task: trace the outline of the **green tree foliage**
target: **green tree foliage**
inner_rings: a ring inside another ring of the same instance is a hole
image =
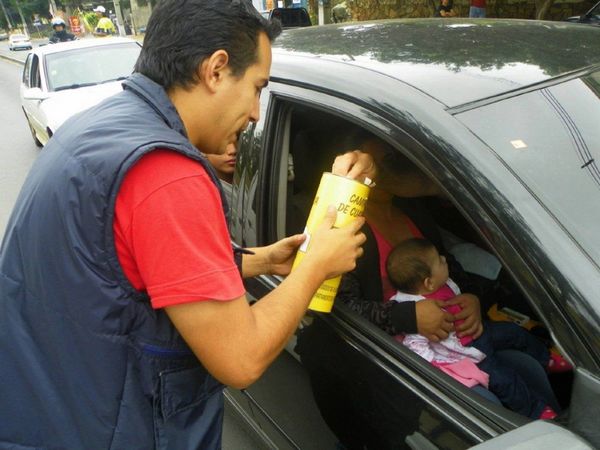
[[[37,14],[41,17],[49,18],[49,4],[47,0],[4,0],[4,3],[7,8],[11,10],[11,19],[13,16],[18,19],[17,2],[21,9],[26,20],[31,20],[34,15]],[[19,18],[18,22],[20,22]]]
[[[33,21],[34,15],[47,18],[49,17],[49,5],[47,0],[2,0],[13,27],[18,27],[22,22],[17,5],[21,10],[25,19],[30,26]],[[8,25],[3,11],[0,11],[0,28],[8,29]]]
[[[99,20],[98,16],[93,12],[87,12],[83,14],[83,19],[86,25],[86,29],[90,30],[94,30]]]

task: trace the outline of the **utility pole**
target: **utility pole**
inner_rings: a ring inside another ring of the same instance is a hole
[[[126,36],[125,29],[125,25],[124,21],[120,4],[120,0],[113,0],[117,22],[119,34],[119,36],[123,37]]]
[[[3,0],[0,0],[0,4],[6,19],[9,30],[9,31],[12,30],[13,27],[8,14],[4,5]]]
[[[49,11],[53,17],[56,16],[58,9],[55,0],[49,0]]]
[[[23,25],[23,31],[25,35],[29,37],[29,32],[27,26],[27,24],[20,6],[19,1],[20,0],[15,0],[15,4],[17,8],[19,14]]]

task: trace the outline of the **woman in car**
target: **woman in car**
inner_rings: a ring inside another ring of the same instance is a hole
[[[363,257],[358,260],[356,269],[343,277],[336,301],[340,301],[391,334],[418,333],[435,342],[445,339],[451,331],[456,331],[459,336],[471,334],[475,339],[482,333],[480,299],[485,299],[491,291],[491,283],[487,283],[466,273],[454,258],[446,252],[437,226],[428,210],[423,207],[422,197],[442,196],[440,188],[407,159],[401,157],[383,141],[373,136],[362,133],[350,139],[360,143],[359,148],[371,155],[379,171],[377,186],[372,189],[365,211],[367,221],[363,231],[367,236]],[[451,276],[462,288],[463,293],[446,302],[446,306],[457,305],[461,308],[461,313],[454,315],[447,313],[436,300],[424,300],[417,302],[384,302],[395,294],[395,289],[390,282],[386,270],[386,260],[392,248],[401,242],[415,237],[428,239],[446,255]],[[527,354],[514,350],[498,351],[498,358],[516,370],[555,411],[560,409],[544,370],[538,362]],[[493,402],[500,403],[497,397],[480,385],[472,389]],[[464,320],[462,324],[455,329],[454,320]]]

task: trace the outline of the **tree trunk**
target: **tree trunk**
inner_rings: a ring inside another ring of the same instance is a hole
[[[0,0],[0,5],[2,9],[6,19],[7,24],[9,31],[12,30],[13,27],[6,9],[2,0]]]
[[[535,18],[539,20],[543,20],[546,19],[546,16],[548,12],[553,4],[555,0],[536,0],[535,4],[536,6],[536,14]]]

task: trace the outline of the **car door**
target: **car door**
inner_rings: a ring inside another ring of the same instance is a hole
[[[342,305],[337,305],[333,314],[314,314],[309,317],[299,336],[302,363],[308,370],[315,399],[326,422],[333,431],[346,442],[361,442],[371,448],[389,448],[418,447],[429,441],[444,448],[465,448],[497,434],[505,429],[517,426],[527,421],[517,415],[498,411],[494,405],[470,397],[467,389],[445,377],[418,357],[397,344],[392,338]],[[259,245],[271,242],[286,234],[285,211],[290,188],[289,154],[291,126],[289,113],[299,104],[310,104],[316,112],[326,109],[341,118],[362,118],[364,126],[388,128],[390,122],[355,104],[317,92],[271,81],[268,93],[268,104],[263,106],[265,116],[252,132],[251,141],[240,150],[239,178],[234,195],[238,200],[237,211],[232,218],[232,232],[237,241],[245,245]],[[267,276],[247,281],[248,292],[259,299],[280,282],[276,277]],[[349,430],[355,431],[357,436],[342,436]],[[303,176],[296,171],[295,177]]]
[[[21,79],[20,92],[22,103],[23,109],[25,113],[28,117],[30,116],[31,106],[31,101],[24,98],[24,94],[31,86],[31,72],[34,53],[30,53],[27,57],[24,65]]]
[[[30,123],[38,135],[44,137],[43,142],[47,141],[48,137],[47,135],[45,114],[41,107],[43,100],[39,99],[29,99],[23,98],[24,92],[29,89],[36,88],[42,89],[40,59],[38,55],[30,53],[27,58],[24,68],[21,88],[23,101],[23,107]]]
[[[300,332],[298,350],[310,377],[314,395],[324,419],[333,431],[345,441],[372,448],[465,448],[526,424],[529,420],[477,397],[461,385],[445,376],[415,355],[400,346],[389,336],[342,305],[336,305],[333,314],[310,314]],[[429,173],[439,174],[440,182],[452,187],[450,195],[459,196],[463,211],[495,240],[493,244],[508,260],[516,258],[523,249],[515,249],[494,219],[496,206],[487,204],[494,198],[501,200],[502,192],[481,192],[487,189],[483,179],[471,178],[466,170],[481,158],[482,167],[497,164],[481,153],[487,151],[476,137],[461,129],[463,143],[472,148],[472,161],[459,161],[456,153],[460,146],[449,151],[448,145],[455,137],[444,143],[420,122],[419,114],[430,109],[425,103],[421,112],[404,116],[400,110],[394,117],[408,117],[408,122],[394,122],[383,110],[365,106],[364,102],[352,101],[349,91],[337,95],[283,83],[270,82],[268,100],[263,97],[263,118],[249,137],[248,152],[242,157],[251,164],[240,164],[244,187],[237,186],[237,197],[246,199],[239,203],[246,221],[234,221],[233,235],[248,245],[266,244],[286,234],[286,220],[282,218],[290,192],[290,180],[302,174],[290,169],[290,142],[294,122],[290,118],[296,108],[313,109],[315,116],[324,111],[332,117],[349,121],[379,134],[403,151],[412,154]],[[248,290],[258,298],[278,283],[275,277],[261,277],[248,282]],[[498,166],[498,178],[509,177],[507,170]],[[531,282],[532,275],[523,267],[522,279]],[[456,129],[455,124],[440,124],[440,129]],[[445,161],[434,154],[446,152]],[[472,183],[481,185],[469,188]]]
[[[312,394],[308,375],[292,351],[296,339],[292,339],[283,353],[279,356],[258,381],[245,390],[228,388],[225,395],[228,407],[246,424],[258,443],[256,448],[275,449],[313,449],[334,448],[337,440],[322,419]],[[252,124],[239,140],[237,160],[233,183],[226,191],[230,208],[229,224],[233,245],[251,247],[263,240],[261,231],[266,221],[257,213],[260,201],[271,177],[260,177],[263,162],[262,147],[272,145],[264,126],[279,126],[267,120],[270,101],[269,87],[265,87],[261,96],[261,120],[256,124]],[[277,286],[281,277],[267,275],[244,280],[250,302],[257,301]],[[275,179],[281,178],[276,174]]]

